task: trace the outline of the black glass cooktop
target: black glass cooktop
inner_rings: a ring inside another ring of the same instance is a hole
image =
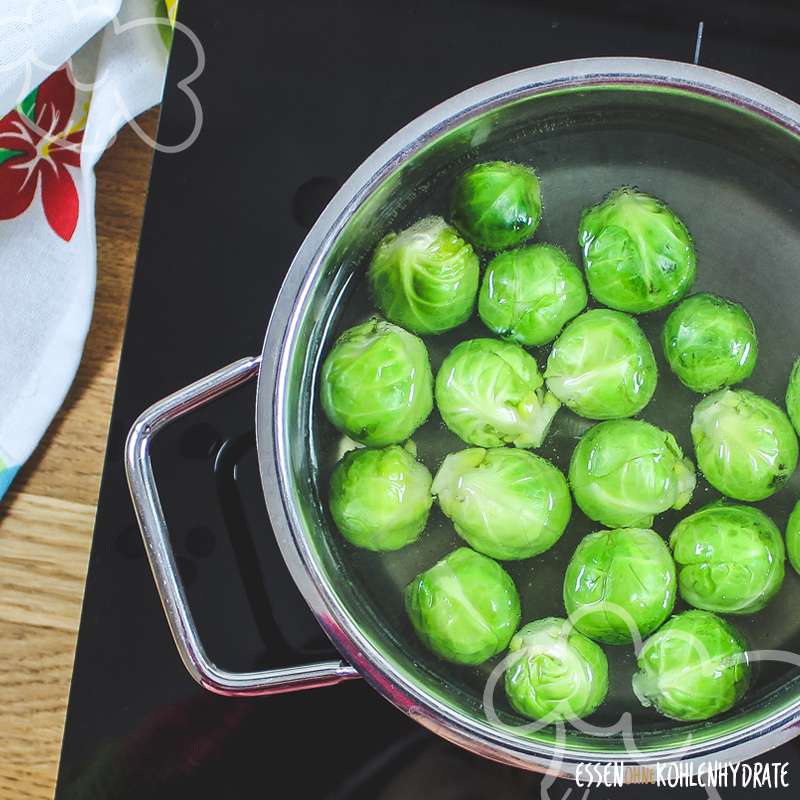
[[[112,421],[70,699],[57,794],[58,800],[251,798],[512,799],[538,796],[541,778],[474,758],[425,732],[358,681],[316,691],[237,701],[212,696],[194,684],[180,663],[166,626],[131,509],[123,468],[124,437],[138,412],[161,397],[239,356],[257,354],[278,286],[293,254],[324,204],[361,160],[405,122],[461,89],[501,74],[540,63],[597,55],[635,55],[692,60],[699,20],[705,23],[700,63],[742,75],[800,101],[800,18],[792,1],[719,3],[473,0],[298,0],[283,6],[247,0],[181,4],[181,20],[195,32],[205,49],[206,68],[193,85],[205,117],[198,141],[183,153],[156,154]],[[189,598],[212,657],[225,667],[245,670],[331,656],[329,645],[296,591],[277,553],[260,492],[253,433],[254,387],[249,386],[167,429],[155,447],[155,468]],[[177,85],[196,65],[196,53],[185,35],[176,36],[158,139],[167,144],[182,141],[193,128],[192,103]],[[793,762],[800,782],[800,747],[787,745],[768,759]],[[592,797],[642,797],[641,788],[593,790]],[[557,783],[550,796],[561,798],[569,785]],[[686,790],[686,797],[705,797],[704,790]],[[723,797],[752,795],[722,789]]]

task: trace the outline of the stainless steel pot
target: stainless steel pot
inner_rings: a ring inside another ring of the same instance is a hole
[[[259,695],[324,685],[359,676],[417,722],[480,755],[520,767],[573,774],[576,763],[616,761],[647,764],[668,760],[729,760],[756,755],[796,735],[800,718],[800,677],[788,671],[752,692],[742,707],[719,720],[695,726],[651,721],[626,732],[624,724],[600,733],[551,727],[524,734],[508,714],[489,722],[477,686],[442,668],[395,622],[388,623],[341,555],[322,508],[314,416],[317,364],[337,325],[346,317],[355,276],[377,240],[435,194],[438,185],[467,162],[510,152],[537,165],[543,177],[551,238],[572,242],[579,208],[620,182],[653,181],[692,222],[700,250],[699,288],[737,287],[756,318],[782,321],[761,334],[764,351],[785,352],[785,362],[761,371],[765,393],[779,393],[800,336],[800,322],[794,309],[800,240],[795,211],[800,214],[800,107],[771,91],[732,76],[691,65],[646,59],[589,59],[541,66],[504,76],[463,92],[415,120],[370,156],[345,184],[315,224],[292,263],[274,309],[261,356],[238,361],[157,403],[137,420],[128,439],[126,462],[131,492],[156,582],[181,657],[192,676],[206,688],[225,695]],[[270,517],[285,561],[299,589],[344,660],[245,674],[231,673],[211,663],[199,639],[177,571],[149,457],[152,439],[165,424],[258,375],[256,426],[262,482]],[[687,398],[679,396],[655,410],[666,422],[686,414]],[[772,611],[790,630],[777,639],[787,647],[798,630],[779,609]]]

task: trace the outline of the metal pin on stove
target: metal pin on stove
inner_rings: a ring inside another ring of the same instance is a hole
[[[698,24],[693,62],[695,65],[699,65],[700,54],[701,50],[704,26],[704,22],[700,21]]]

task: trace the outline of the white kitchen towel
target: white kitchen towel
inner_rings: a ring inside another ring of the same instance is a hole
[[[177,0],[2,0],[0,15],[0,497],[37,444],[63,400],[78,367],[92,312],[96,269],[94,165],[121,126],[161,99]]]

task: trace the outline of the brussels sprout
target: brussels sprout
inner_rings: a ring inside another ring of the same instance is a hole
[[[404,447],[394,445],[380,450],[360,449],[348,452],[335,467],[331,477],[330,496],[330,509],[337,527],[344,537],[355,545],[374,551],[397,550],[415,541],[424,530],[433,498],[430,491],[432,480],[430,472]]]
[[[795,505],[787,523],[786,534],[786,548],[789,560],[791,565],[798,574],[800,574],[800,500]]]
[[[513,580],[498,563],[466,547],[457,549],[415,578],[405,590],[405,605],[411,621],[421,640],[432,650],[446,660],[464,664],[479,664],[506,648],[520,622],[520,600]]]
[[[775,595],[783,583],[785,554],[783,540],[779,530],[770,518],[757,508],[716,502],[687,517],[676,526],[670,538],[670,544],[677,567],[679,592],[686,602],[700,609],[728,614],[749,614],[762,610]]]
[[[529,718],[551,723],[588,716],[601,704],[607,694],[608,684],[608,664],[604,652],[598,645],[575,630],[568,620],[551,617],[529,623],[517,632],[511,641],[509,652],[517,655],[505,672],[505,690],[511,704],[520,713]]]
[[[562,473],[548,461],[524,450],[471,448],[447,456],[436,475],[432,489],[444,514],[451,519],[458,534],[477,551],[498,559],[511,560],[528,558],[539,554],[550,548],[563,534],[571,514],[571,501],[566,481]]]
[[[491,447],[507,444],[525,448],[540,446],[560,405],[555,396],[545,390],[535,359],[518,345],[488,338],[480,338],[463,342],[456,346],[444,360],[437,375],[435,390],[437,406],[447,427],[467,443],[484,447]]]
[[[662,340],[665,356],[671,368],[685,386],[698,393],[707,393],[740,382],[749,377],[755,366],[758,353],[758,343],[754,323],[745,309],[737,303],[706,293],[691,296],[683,301],[672,311],[663,329]]]
[[[695,278],[696,256],[691,236],[678,216],[662,201],[629,187],[622,187],[612,192],[599,204],[583,212],[579,227],[579,244],[582,249],[590,292],[600,303],[621,311],[644,313],[662,308],[680,299],[690,288]]]
[[[460,232],[473,243],[487,250],[500,250],[521,244],[532,236],[541,219],[541,198],[539,181],[532,169],[522,165],[500,161],[494,161],[475,165],[459,177],[455,184],[451,198],[451,219]]]
[[[785,402],[789,417],[796,431],[800,432],[800,357],[795,362],[791,372],[786,394]]]
[[[377,246],[369,268],[369,280],[376,304],[386,319],[418,334],[436,334],[455,328],[469,319],[474,307],[479,281],[479,260],[470,245],[460,238],[456,230],[439,217],[432,216],[421,220],[399,234],[389,233]]]
[[[481,286],[478,305],[479,315],[486,326],[503,338],[528,346],[540,346],[554,339],[566,323],[582,311],[587,304],[587,293],[581,273],[563,250],[550,245],[538,244],[498,254],[489,264]]]
[[[770,496],[783,486],[796,467],[798,459],[798,444],[797,437],[785,413],[769,400],[746,390],[723,389],[705,398],[695,407],[691,429],[698,465],[708,481],[720,492],[732,498],[745,501],[760,501]]]
[[[688,721],[704,720],[728,710],[746,693],[750,679],[750,668],[744,640],[735,628],[713,613],[700,610],[691,610],[675,616],[645,642],[638,656],[639,671],[633,675],[632,688],[643,706],[653,706],[662,714],[673,719]]]
[[[644,421],[626,419],[599,423],[586,432],[573,452],[569,472],[570,483],[578,505],[587,516],[609,527],[651,527],[655,515],[672,508],[681,509],[690,501],[696,483],[694,465],[685,458],[673,435]]]
[[[333,425],[356,441],[372,447],[377,447],[404,442],[426,420],[432,409],[432,374],[426,348],[420,339],[401,328],[377,318],[350,328],[341,335],[324,361],[321,379],[321,398],[324,411]]]
[[[545,373],[548,388],[562,402],[579,415],[591,419],[611,419],[632,416],[641,411],[652,398],[657,382],[657,367],[651,346],[634,319],[620,312],[604,309],[596,309],[585,312],[569,323],[555,343],[549,357]]]
[[[672,611],[676,592],[675,566],[666,544],[658,534],[649,529],[619,529],[588,534],[579,544],[566,570],[564,584],[564,601],[567,612],[576,629],[593,639],[609,644],[623,644],[633,641],[632,628],[638,629],[641,636],[646,636],[660,626]]]

